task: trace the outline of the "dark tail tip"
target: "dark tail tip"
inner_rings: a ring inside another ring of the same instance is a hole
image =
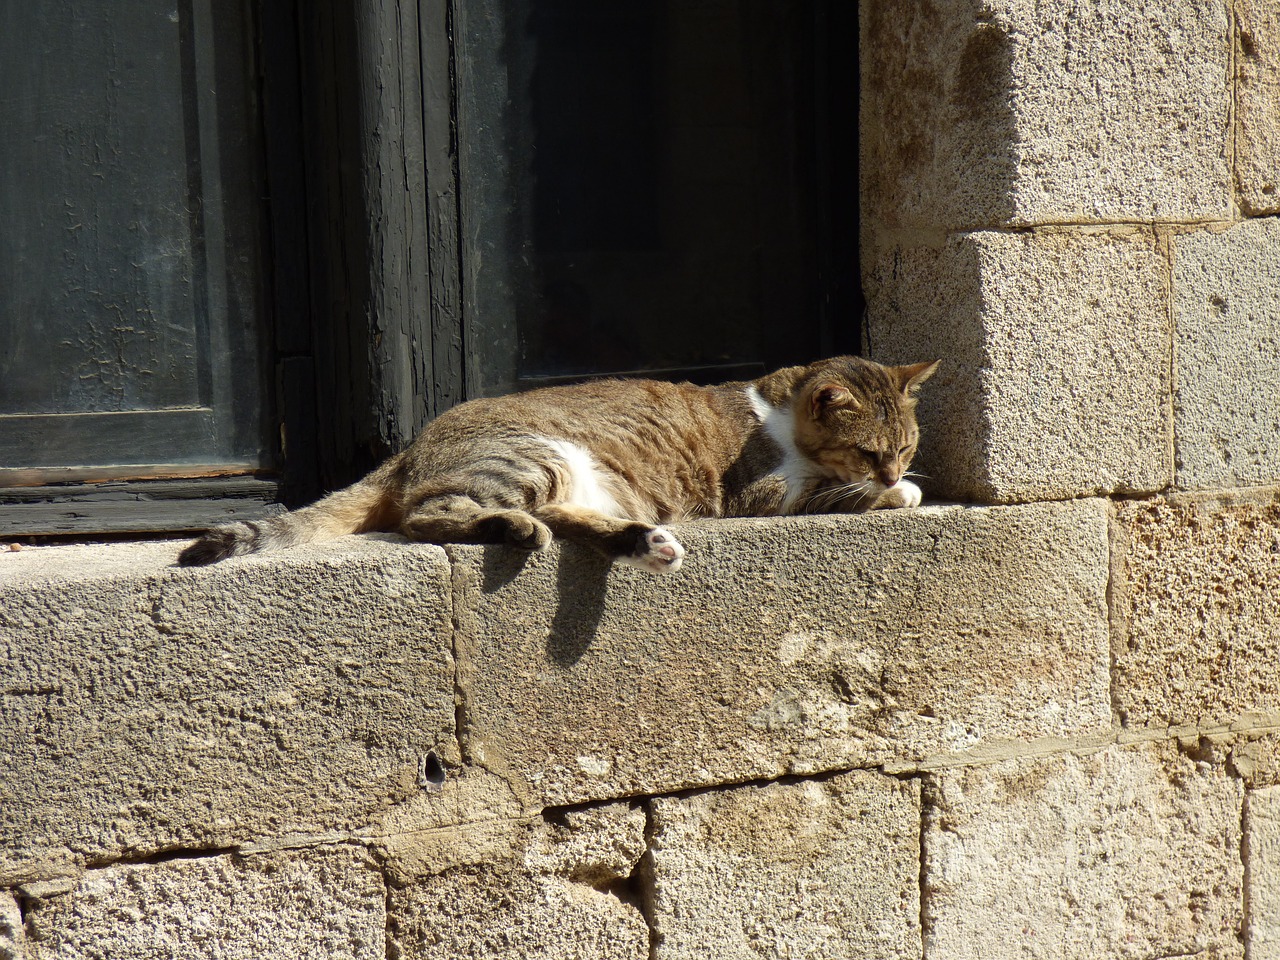
[[[183,566],[200,566],[209,565],[225,559],[237,553],[238,539],[233,530],[216,529],[208,532],[182,550],[178,557],[178,565]]]

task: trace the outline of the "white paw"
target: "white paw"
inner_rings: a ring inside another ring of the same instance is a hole
[[[893,486],[886,489],[874,504],[875,508],[911,507],[919,506],[923,498],[922,491],[917,485],[910,481],[902,479]]]
[[[661,573],[672,573],[680,569],[686,550],[669,530],[658,527],[644,534],[639,540],[635,554],[619,558],[622,562],[650,572]]]

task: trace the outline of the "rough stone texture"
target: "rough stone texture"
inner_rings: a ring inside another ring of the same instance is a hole
[[[417,793],[417,759],[434,746],[456,763],[449,571],[441,549],[352,538],[339,545],[243,559],[200,570],[173,569],[174,544],[36,548],[0,555],[0,882],[34,879],[126,855],[137,857],[168,849],[223,847],[265,835],[345,830],[362,826],[386,805]]]
[[[1174,283],[1177,476],[1179,487],[1196,489],[1280,482],[1280,296],[1280,219],[1246,221],[1220,233],[1202,232],[1176,237]]]
[[[31,909],[32,932],[27,947],[29,960],[202,960],[256,960],[260,958],[311,960],[321,957],[333,960],[385,960],[386,892],[378,867],[361,849],[349,847],[240,858],[223,856],[140,865],[115,866],[87,873],[69,894],[35,902]]]
[[[1080,502],[1001,508],[929,508],[854,516],[699,522],[677,529],[690,552],[680,573],[666,578],[615,566],[572,546],[525,558],[502,548],[456,548],[459,675],[465,698],[464,752],[503,778],[534,807],[891,761],[909,761],[1009,740],[1094,733],[1111,729],[1106,601],[1107,547],[1103,504]]]
[[[1272,0],[1236,0],[1235,6],[1240,40],[1237,62],[1237,97],[1236,176],[1240,202],[1247,214],[1256,215],[1280,213],[1280,7]]]
[[[16,902],[8,892],[0,891],[0,960],[23,960],[24,927],[20,910]]]
[[[434,859],[393,847],[389,866],[394,880],[391,896],[393,955],[406,960],[425,958],[517,957],[532,960],[649,960],[649,932],[629,880],[645,849],[643,810],[617,804],[591,809],[562,812],[558,816],[449,829],[458,837],[445,858]],[[505,850],[493,842],[501,833]]]
[[[915,246],[894,250],[866,268],[871,356],[886,362],[941,358],[940,370],[922,390],[918,409],[923,440],[914,467],[930,479],[921,482],[934,494],[956,499],[1000,502],[1060,498],[1118,491],[1155,491],[1171,481],[1170,364],[1167,263],[1151,231],[1119,230],[1104,232],[977,233],[950,237],[942,247]]]
[[[1053,223],[1218,220],[1230,217],[1230,48],[1226,4],[1184,0],[1158,4],[1108,0],[1084,4],[1046,4],[1030,0],[930,0],[905,6],[862,0],[862,96],[860,128],[863,210],[869,231],[921,228],[928,230]]]
[[[925,794],[925,954],[933,960],[1056,957],[1155,958],[1176,956],[1239,957],[1242,895],[1241,830],[1242,785],[1219,768],[1180,755],[1171,743],[1109,748],[1101,753],[1009,760],[990,766],[949,770],[936,776]]]
[[[1245,826],[1246,899],[1247,907],[1245,937],[1250,960],[1275,960],[1280,957],[1280,787],[1249,791],[1246,801]]]
[[[1267,718],[1271,722],[1262,729],[1248,729],[1228,736],[1225,757],[1231,769],[1250,788],[1260,788],[1280,785],[1280,728],[1280,715]]]
[[[769,784],[653,801],[652,869],[654,892],[651,914],[658,944],[653,960],[755,960],[762,957],[811,958],[818,960],[845,958],[920,958],[919,867],[919,786],[876,773],[860,771],[826,780]]]
[[[1275,711],[1280,693],[1280,662],[1275,655],[1280,634],[1280,499],[1275,490],[1229,498],[1183,497],[1117,504],[1115,524],[1115,565],[1112,594],[1115,631],[1115,704],[1123,723],[1129,727],[1229,723],[1251,712]]]

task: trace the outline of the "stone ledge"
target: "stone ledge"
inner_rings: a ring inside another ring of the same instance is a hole
[[[1004,741],[1096,735],[1111,730],[1105,503],[1095,500],[992,508],[937,507],[866,515],[693,523],[677,530],[691,551],[679,576],[661,579],[606,564],[575,547],[522,558],[497,548],[450,547],[455,569],[459,679],[466,706],[463,742],[465,755],[504,779],[533,808],[820,771],[915,761]]]
[[[680,528],[692,552],[681,574],[666,579],[608,565],[572,547],[527,557],[502,548],[451,548],[453,566],[442,549],[371,536],[188,571],[172,566],[177,543],[36,548],[0,555],[0,885],[76,874],[85,867],[182,849],[212,851],[305,838],[373,837],[536,812],[548,806],[893,762],[911,763],[998,742],[1098,735],[1111,729],[1106,593],[1108,565],[1104,501],[989,508],[939,507],[856,516],[703,522]],[[471,761],[467,801],[443,809],[418,785],[418,762],[434,748],[456,781],[459,762]],[[460,691],[467,757],[454,739]]]
[[[146,857],[168,850],[226,848],[266,835],[352,830],[368,823],[382,808],[418,793],[417,762],[432,747],[456,762],[449,570],[441,549],[391,545],[368,538],[269,557],[255,557],[197,571],[172,567],[176,543],[32,548],[0,557],[0,883],[73,873],[87,864]]]

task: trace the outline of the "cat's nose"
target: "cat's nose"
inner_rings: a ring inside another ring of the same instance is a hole
[[[878,479],[887,487],[892,487],[900,480],[902,471],[900,467],[896,464],[890,464],[882,467],[878,472]]]

